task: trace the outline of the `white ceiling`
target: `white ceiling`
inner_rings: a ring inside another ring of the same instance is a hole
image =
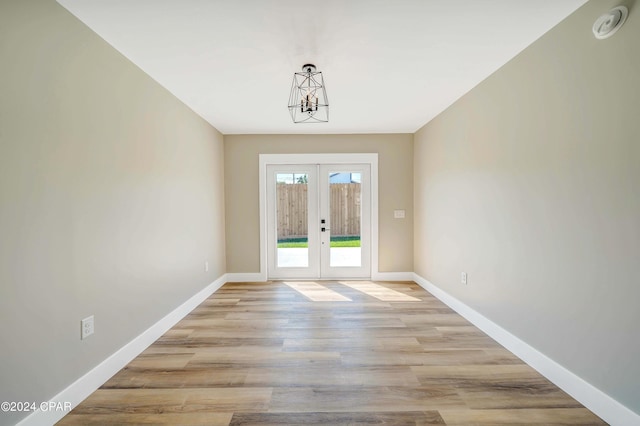
[[[579,7],[587,0],[335,0],[316,1],[266,0],[57,0],[67,9],[139,67],[224,134],[277,133],[413,133]],[[304,63],[314,63],[323,73],[330,105],[330,123],[293,124],[286,106],[293,75]]]

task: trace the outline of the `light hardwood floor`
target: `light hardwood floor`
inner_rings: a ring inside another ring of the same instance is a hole
[[[160,424],[205,425],[424,425],[430,424],[471,425],[517,424],[578,425],[604,424],[600,419],[449,308],[414,283],[330,282],[312,282],[231,283],[226,284],[64,418],[58,425]]]

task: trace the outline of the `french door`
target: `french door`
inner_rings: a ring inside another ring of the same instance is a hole
[[[371,276],[371,172],[369,164],[296,164],[278,165],[272,164],[266,166],[267,176],[266,206],[267,210],[267,256],[268,278],[273,279],[304,278],[310,279],[327,278],[366,278]]]

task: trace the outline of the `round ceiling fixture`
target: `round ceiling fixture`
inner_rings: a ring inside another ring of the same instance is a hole
[[[610,37],[617,32],[619,28],[623,25],[627,18],[628,14],[628,9],[624,6],[619,6],[612,9],[598,18],[592,28],[594,34],[597,39],[605,39]]]

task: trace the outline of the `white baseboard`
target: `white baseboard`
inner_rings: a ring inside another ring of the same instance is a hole
[[[372,272],[372,280],[377,281],[414,281],[414,272]]]
[[[640,416],[608,395],[587,382],[498,325],[453,296],[433,284],[424,278],[414,273],[413,278],[415,282],[451,308],[521,359],[597,415],[609,424],[617,426],[625,426],[640,425]]]
[[[266,275],[262,273],[226,273],[227,282],[266,282],[267,280]]]
[[[50,402],[69,402],[72,408],[74,408],[109,379],[160,337],[224,284],[228,280],[225,274],[193,296],[134,339],[51,399]],[[60,411],[42,411],[38,409],[17,424],[17,426],[33,426],[52,425],[59,421],[68,412]]]

